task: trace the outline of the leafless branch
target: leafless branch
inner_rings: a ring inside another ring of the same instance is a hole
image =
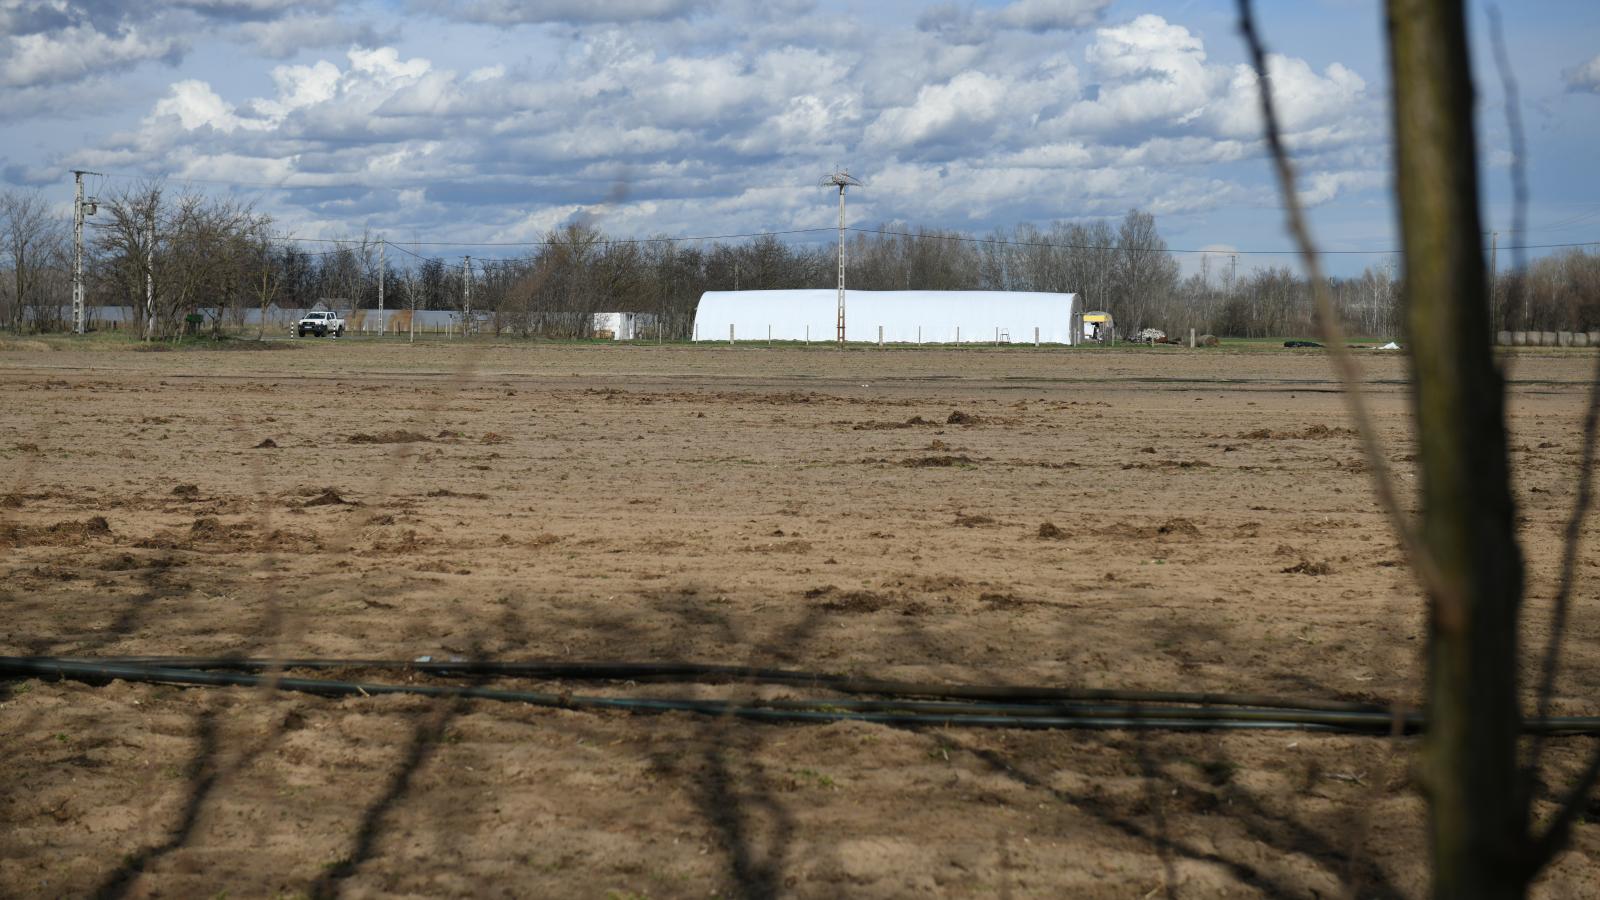
[[[1490,5],[1487,10],[1494,58],[1501,83],[1512,157],[1510,167],[1513,201],[1511,235],[1512,271],[1520,273],[1523,269],[1526,256],[1523,239],[1528,192],[1526,180],[1526,150],[1518,87],[1505,45],[1501,19],[1497,5]],[[1520,275],[1513,282],[1512,290],[1502,318],[1502,328],[1512,314],[1522,311],[1525,288],[1524,282]]]
[[[1451,613],[1460,603],[1446,587],[1411,521],[1403,512],[1367,406],[1357,365],[1348,349],[1335,305],[1328,291],[1318,252],[1312,239],[1297,192],[1293,167],[1288,157],[1274,103],[1265,50],[1257,32],[1250,0],[1238,0],[1241,30],[1258,79],[1264,132],[1285,206],[1287,226],[1298,247],[1308,272],[1319,324],[1336,373],[1343,387],[1381,506],[1412,563],[1412,569],[1425,589],[1439,600],[1443,613]]]

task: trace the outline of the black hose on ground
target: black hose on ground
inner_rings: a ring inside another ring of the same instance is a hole
[[[360,669],[412,671],[440,676],[469,675],[547,679],[783,684],[800,687],[824,688],[842,693],[929,697],[957,700],[1024,702],[1093,701],[1238,706],[1390,714],[1385,705],[1313,699],[1289,699],[1249,694],[1207,693],[1017,685],[981,685],[925,683],[747,666],[675,662],[531,661],[300,659],[263,659],[236,657],[131,656],[95,658],[81,661],[205,670],[280,671],[299,669]]]
[[[899,725],[1029,728],[1033,729],[1102,728],[1180,730],[1289,729],[1378,734],[1390,732],[1394,721],[1389,713],[1283,708],[1220,708],[969,703],[905,700],[855,700],[821,699],[740,702],[675,698],[604,697],[443,685],[402,685],[248,674],[132,663],[33,657],[0,657],[0,674],[62,678],[97,683],[113,680],[207,686],[272,687],[276,689],[331,696],[394,694],[491,700],[570,709],[607,709],[634,712],[688,712],[776,722],[860,721]],[[1525,723],[1525,731],[1550,734],[1600,734],[1600,717],[1556,717]],[[1415,732],[1425,726],[1422,716],[1410,715],[1401,720],[1404,732]]]

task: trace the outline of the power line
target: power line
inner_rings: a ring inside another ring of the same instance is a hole
[[[999,238],[984,238],[956,234],[922,233],[850,227],[846,230],[867,234],[1027,247],[1125,252],[1127,248],[1122,248],[1112,245],[1088,245],[1038,241],[1021,241]],[[1275,250],[1214,249],[1150,248],[1138,252],[1162,252],[1188,254],[1298,255],[1300,251],[1292,249]],[[1401,253],[1401,248],[1359,250],[1318,250],[1322,254],[1376,255]],[[1600,245],[1600,241],[1522,245],[1511,249],[1541,249]]]

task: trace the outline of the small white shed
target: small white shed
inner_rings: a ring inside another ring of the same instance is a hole
[[[602,312],[594,314],[592,328],[596,337],[609,337],[615,340],[635,340],[640,314],[631,312]]]

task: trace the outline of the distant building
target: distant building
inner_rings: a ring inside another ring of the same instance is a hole
[[[658,320],[654,313],[628,312],[602,312],[594,314],[592,321],[592,330],[596,338],[608,338],[616,340],[634,340],[652,334]]]

